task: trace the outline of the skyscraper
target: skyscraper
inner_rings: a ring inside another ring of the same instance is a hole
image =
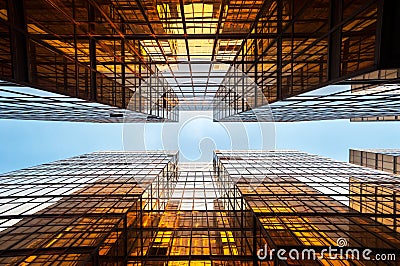
[[[387,218],[388,214],[360,212],[353,208],[351,201],[361,195],[351,188],[356,177],[358,184],[381,184],[397,182],[392,176],[361,167],[295,151],[215,151],[213,164],[179,163],[175,153],[100,152],[84,155],[2,175],[1,189],[5,191],[2,202],[0,218],[3,222],[0,234],[0,262],[5,263],[31,265],[43,263],[73,265],[77,263],[95,265],[223,265],[313,265],[350,264],[369,265],[370,261],[385,257],[385,263],[394,263],[400,251],[399,233],[385,225],[379,218]],[[367,257],[360,256],[367,249]]]
[[[329,246],[338,246],[334,243],[344,238],[348,248],[369,248],[376,251],[385,246],[388,250],[382,252],[397,253],[398,247],[388,247],[393,244],[398,245],[398,237],[373,220],[388,215],[381,213],[361,213],[353,210],[352,205],[353,198],[361,195],[348,187],[354,185],[353,178],[357,178],[359,184],[366,185],[392,183],[398,182],[389,175],[379,174],[374,171],[314,155],[293,151],[262,151],[224,152],[216,152],[215,159],[215,165],[221,180],[225,180],[226,187],[235,187],[237,192],[246,203],[257,222],[257,245],[262,246],[266,244],[272,250],[282,248],[287,251],[294,248],[300,252],[305,249],[313,248],[317,251]],[[325,257],[317,262],[312,260],[302,261],[307,265],[332,264],[336,261]],[[298,259],[292,260],[288,259],[287,263],[301,264]],[[286,264],[275,257],[274,264]],[[369,263],[365,261],[360,264]]]
[[[159,134],[147,134],[143,123],[124,136],[124,148],[132,137],[145,150],[148,139],[168,143],[193,119],[179,120],[180,111],[212,111],[212,122],[283,122],[340,119],[355,121],[396,120],[400,117],[400,32],[400,2],[396,0],[161,0],[0,0],[0,119],[25,119],[59,121],[112,123],[179,122]],[[179,160],[179,151],[97,152],[0,175],[0,264],[13,265],[343,265],[400,264],[400,236],[398,212],[398,159],[387,154],[365,155],[366,166],[375,166],[371,169],[296,151],[244,151],[242,147],[253,143],[244,137],[248,127],[240,124],[241,131],[220,127],[235,151],[215,151],[210,163],[187,163]],[[263,147],[274,142],[274,125],[261,127],[259,134],[251,134]],[[362,165],[365,151],[352,151],[351,157]],[[262,134],[268,128],[271,134]]]
[[[397,0],[315,0],[293,1],[284,0],[262,1],[162,1],[38,0],[0,0],[0,80],[6,81],[7,87],[0,89],[0,118],[101,122],[121,122],[123,117],[132,122],[151,121],[173,121],[177,119],[175,106],[180,103],[190,110],[198,110],[199,106],[212,106],[212,99],[222,101],[233,114],[222,116],[225,112],[216,113],[217,120],[231,120],[233,115],[240,115],[244,121],[251,121],[249,110],[257,107],[261,114],[269,102],[276,121],[296,121],[345,118],[356,120],[369,120],[378,117],[395,117],[400,115],[400,102],[398,88],[400,63],[398,37],[393,32],[399,32],[398,19],[400,8]],[[328,85],[336,85],[327,91],[310,93]],[[253,84],[241,81],[244,74]],[[226,90],[227,84],[234,89]]]
[[[351,207],[362,213],[368,213],[373,215],[377,214],[375,219],[380,222],[399,232],[400,232],[399,221],[396,214],[398,213],[399,207],[397,206],[399,189],[397,182],[368,182],[364,183],[355,177],[351,178],[350,187],[350,192],[356,194],[356,196],[352,197],[350,203]],[[355,164],[374,169],[387,172],[392,174],[396,174],[396,179],[400,165],[400,151],[396,149],[350,149],[349,156],[349,162]]]
[[[394,174],[398,174],[400,170],[400,160],[399,158],[400,154],[400,150],[396,149],[350,149],[349,154],[349,162],[355,164],[383,171]]]
[[[154,233],[151,229],[157,222],[161,211],[165,209],[165,205],[176,179],[176,154],[167,154],[155,152],[151,154],[127,152],[99,152],[80,156],[9,173],[1,178],[2,195],[0,245],[0,263],[4,265],[74,265],[78,264],[95,265],[111,262],[122,263],[126,258],[128,252],[138,252],[149,240]],[[149,236],[137,230],[143,227],[151,228],[145,232]]]

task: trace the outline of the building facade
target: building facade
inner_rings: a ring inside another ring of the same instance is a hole
[[[385,263],[395,265],[400,257],[400,236],[396,227],[386,219],[396,220],[396,213],[370,212],[357,209],[356,202],[365,195],[354,188],[362,186],[384,185],[398,183],[388,174],[310,154],[293,151],[215,151],[212,164],[179,163],[176,153],[98,152],[1,175],[1,200],[0,263],[13,265],[153,265],[371,265],[371,261],[385,256]],[[367,258],[361,256],[366,249],[370,250]],[[335,249],[332,254],[327,254],[328,248]],[[371,197],[381,195],[370,191]]]
[[[48,0],[0,0],[0,80],[40,90],[29,103],[15,85],[0,91],[0,101],[5,105],[0,111],[0,118],[100,122],[120,122],[123,109],[131,121],[175,121],[174,108],[179,101],[188,109],[209,108],[215,95],[219,94],[220,108],[229,97],[227,110],[215,109],[219,121],[233,119],[232,115],[243,115],[242,121],[251,121],[248,102],[254,101],[259,113],[267,107],[266,102],[273,104],[275,121],[296,121],[345,118],[367,120],[377,117],[395,117],[400,115],[400,102],[398,90],[400,62],[398,36],[391,33],[399,31],[397,19],[400,14],[400,7],[397,0],[313,0],[293,1],[285,0],[263,1],[170,1],[156,2],[152,1]],[[344,85],[349,87],[339,95],[328,92],[311,99],[303,94],[329,85]],[[49,103],[41,97],[41,91],[58,94],[56,103]],[[254,84],[248,93],[237,72],[245,74]],[[231,69],[222,73],[216,64],[224,64]],[[226,83],[233,84],[234,88],[226,94]],[[371,93],[371,88],[380,88],[381,93]],[[354,88],[363,92],[364,96],[353,93]],[[388,104],[393,108],[383,108]],[[52,114],[49,110],[59,110]]]
[[[361,195],[348,187],[356,185],[353,178],[358,178],[358,184],[369,185],[399,184],[390,176],[365,168],[355,166],[314,155],[293,151],[256,151],[230,152],[216,151],[215,156],[215,168],[225,189],[230,188],[237,193],[246,204],[246,208],[255,219],[254,234],[255,248],[268,247],[268,252],[266,265],[345,265],[355,263],[362,265],[368,265],[372,263],[367,260],[347,260],[339,255],[334,259],[321,255],[322,249],[332,246],[338,247],[340,240],[345,239],[345,247],[351,249],[359,249],[368,248],[378,253],[397,254],[399,242],[397,234],[391,229],[375,221],[396,214],[371,213],[355,211],[353,203],[356,197]],[[280,259],[275,252],[280,249],[290,252],[293,248],[301,253],[312,248],[320,259],[314,260],[307,260],[307,256],[297,259],[286,258]],[[396,202],[392,197],[391,201]]]
[[[1,177],[1,198],[0,265],[91,265],[124,264],[129,253],[140,254],[147,251],[149,243],[156,232],[151,229],[158,224],[160,213],[165,207],[176,180],[176,154],[153,153],[149,154],[126,152],[100,152],[79,156],[10,173]],[[139,229],[144,227],[150,230],[139,231]]]
[[[352,208],[360,212],[376,215],[376,220],[399,232],[400,232],[399,222],[400,221],[397,215],[399,211],[398,203],[399,187],[397,182],[378,183],[368,182],[360,182],[359,178],[355,177],[351,179],[350,186],[350,191],[355,194],[350,203]],[[396,149],[350,149],[349,156],[350,163],[351,163],[386,172],[395,175],[395,178],[398,178],[398,169],[400,169],[400,150]]]
[[[400,170],[400,149],[350,149],[349,154],[349,162],[355,164],[378,170],[384,171],[393,174],[398,174]]]

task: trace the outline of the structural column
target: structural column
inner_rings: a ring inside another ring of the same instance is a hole
[[[336,79],[340,77],[341,59],[341,37],[342,27],[338,25],[340,25],[342,18],[343,0],[330,0],[330,18],[329,16],[330,31],[328,39],[328,80]]]
[[[90,68],[90,100],[95,101],[97,100],[97,74],[96,53],[96,41],[92,36],[89,40],[89,46]],[[88,10],[89,32],[91,33],[95,33],[95,24],[94,26],[95,18],[95,11],[94,7],[90,4],[88,4]]]
[[[11,25],[10,30],[10,37],[12,56],[12,63],[13,79],[20,82],[29,82],[29,66],[27,46],[27,39],[25,34],[27,29],[24,5],[24,0],[7,0],[8,8],[9,21]]]

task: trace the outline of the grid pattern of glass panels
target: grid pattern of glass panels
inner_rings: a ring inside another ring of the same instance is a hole
[[[253,265],[252,240],[251,216],[247,217],[241,201],[238,197],[231,193],[222,195],[217,179],[210,165],[198,164],[193,165],[187,164],[179,164],[179,172],[178,179],[171,197],[168,201],[166,207],[154,227],[143,227],[145,236],[147,231],[156,232],[150,240],[142,239],[147,245],[143,258],[137,254],[130,254],[128,265],[140,265],[141,263],[153,265]],[[235,209],[229,206],[236,202]]]
[[[268,250],[280,248],[294,248],[301,251],[314,247],[317,256],[330,246],[336,247],[338,238],[345,238],[349,248],[370,248],[374,254],[400,254],[400,234],[396,233],[398,220],[393,207],[396,193],[385,188],[400,184],[395,178],[381,172],[304,153],[292,151],[216,151],[213,164],[177,163],[177,155],[158,152],[147,153],[123,152],[103,152],[88,154],[1,175],[1,199],[0,263],[32,265],[45,264],[54,265],[241,265],[368,265],[369,261],[347,259],[342,256],[331,258],[327,256],[314,260],[281,260],[275,255],[264,261],[257,257],[257,251],[267,245]],[[376,186],[383,188],[377,193]],[[372,208],[378,203],[379,209]]]
[[[166,200],[171,194],[172,186],[176,180],[176,155],[157,153],[147,154],[131,152],[97,152],[9,173],[0,176],[1,204],[0,222],[0,263],[10,265],[66,265],[106,263],[108,261],[122,261],[127,257],[127,253],[139,247],[137,239],[131,237],[137,233],[133,228],[137,228],[144,218],[143,211],[159,211],[165,208]]]
[[[354,201],[364,196],[356,191],[354,187],[392,184],[399,185],[399,181],[393,177],[376,171],[340,162],[314,155],[292,151],[245,151],[239,152],[215,151],[214,166],[224,189],[237,189],[246,204],[246,208],[255,216],[255,249],[263,248],[267,244],[269,250],[281,248],[294,248],[300,251],[311,247],[319,252],[329,246],[336,246],[338,238],[345,238],[349,248],[369,248],[376,253],[382,252],[398,254],[400,246],[399,234],[382,224],[382,219],[390,217],[395,219],[396,213],[370,212],[360,212],[354,209]],[[351,261],[339,256],[334,259],[327,257],[317,260],[294,260],[280,261],[276,254],[267,261],[264,261],[265,265],[322,265],[346,265],[354,263],[365,266],[369,261]],[[385,199],[393,205],[397,198]],[[371,197],[380,195],[375,193]]]
[[[351,122],[362,122],[385,121],[396,121],[400,120],[400,116],[396,115],[395,116],[391,116],[371,117],[351,118]]]
[[[349,74],[354,75],[362,70],[371,69],[374,64],[374,53],[377,49],[375,32],[379,23],[378,12],[381,3],[377,1],[344,1],[314,0],[298,2],[299,1],[265,1],[263,7],[263,14],[254,26],[253,33],[267,37],[258,39],[249,39],[245,40],[237,56],[235,64],[255,80],[265,94],[269,102],[273,102],[317,88],[333,79],[345,76]]]
[[[370,168],[384,171],[393,174],[398,174],[400,170],[400,149],[350,149],[349,154],[349,162],[351,163]]]
[[[343,81],[344,86],[331,86],[295,96],[276,102],[268,104],[262,102],[263,98],[259,97],[258,105],[254,105],[251,109],[248,106],[236,103],[241,100],[240,95],[247,95],[233,90],[229,90],[222,88],[217,92],[217,96],[221,99],[221,103],[214,108],[214,118],[219,121],[235,121],[240,120],[247,121],[251,119],[258,121],[292,122],[297,121],[329,120],[334,119],[351,119],[351,121],[378,120],[393,120],[400,115],[400,92],[398,83],[398,69],[385,71],[396,75],[386,75],[392,77],[386,81],[393,83],[390,85],[361,86],[357,85],[348,86],[350,85]],[[358,79],[352,79],[355,83]],[[240,90],[241,86],[237,86]]]
[[[112,122],[120,123],[125,122],[146,122],[148,116],[146,114],[118,108],[107,105],[91,102],[80,99],[53,93],[41,91],[27,87],[18,86],[14,84],[0,81],[0,119],[7,119],[35,120],[58,121],[89,122],[114,123]]]
[[[49,92],[18,85],[0,80],[0,119],[42,120],[49,121],[93,122],[108,123],[137,122],[144,122],[149,121],[153,122],[178,121],[178,111],[166,101],[156,91],[152,93],[144,93],[145,89],[143,87],[143,94],[134,94],[129,104],[126,109],[119,108],[104,104],[84,100],[77,98]],[[165,93],[165,98],[174,99],[173,93]],[[154,102],[152,98],[156,99],[160,97],[160,100]]]
[[[216,76],[217,80],[225,77],[212,66],[216,62],[226,64],[244,73],[257,84],[264,97],[271,103],[280,101],[331,84],[354,84],[366,87],[393,82],[389,76],[374,75],[382,70],[399,68],[397,40],[392,32],[396,32],[397,7],[395,1],[360,0],[313,0],[295,1],[291,0],[267,1],[256,0],[248,1],[227,0],[207,1],[171,0],[165,1],[133,0],[129,1],[69,0],[0,0],[0,79],[26,85],[71,97],[124,109],[133,101],[133,110],[166,119],[177,120],[169,114],[176,104],[176,94],[184,93],[185,109],[209,109],[213,94],[224,84],[209,82]],[[301,112],[305,116],[315,119],[352,118],[368,117],[367,109],[380,109],[382,105],[365,104],[363,111],[355,114],[347,109],[357,110],[352,101],[365,103],[361,98],[326,97],[316,110]],[[284,102],[276,106],[278,121],[297,121],[284,119],[299,113],[305,99],[294,99],[295,103]],[[380,112],[373,113],[373,117],[399,116],[391,109],[383,108]],[[342,105],[342,100],[347,102],[345,110],[335,114],[332,110]],[[244,116],[251,116],[244,104],[240,109]],[[398,98],[387,97],[385,103],[397,102]],[[314,105],[316,99],[306,99]],[[163,74],[167,74],[166,80],[160,78]],[[204,80],[199,81],[199,76],[204,76]],[[315,112],[327,114],[317,116]]]
[[[400,232],[398,213],[399,192],[399,188],[398,184],[380,184],[360,183],[358,178],[353,178],[350,184],[350,189],[355,195],[350,202],[352,208],[363,213],[367,213],[377,215],[376,220],[399,232]],[[350,149],[349,156],[349,162],[355,164],[370,168],[379,170],[398,175],[400,167],[400,150],[396,149]]]

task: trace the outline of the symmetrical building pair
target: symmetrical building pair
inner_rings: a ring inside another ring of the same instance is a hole
[[[399,22],[400,6],[397,0],[268,0],[262,1],[210,0],[131,0],[125,1],[103,0],[0,0],[0,81],[0,118],[98,122],[176,121],[178,108],[197,110],[206,108],[215,110],[214,119],[220,121],[230,121],[234,118],[249,121],[249,110],[259,113],[263,119],[271,121],[303,121],[327,119],[349,119],[356,121],[398,120],[400,113],[399,81],[400,57]],[[328,90],[314,91],[331,84]]]
[[[399,187],[397,177],[378,171],[309,154],[293,151],[215,151],[213,164],[178,163],[178,157],[176,153],[97,152],[9,173],[1,176],[1,200],[0,263],[4,265],[384,265],[397,265],[400,254],[400,233],[397,207]]]
[[[336,119],[349,119],[353,121],[396,121],[400,115],[399,79],[400,59],[400,5],[398,0],[268,0],[261,1],[209,0],[126,0],[0,0],[0,118],[84,122],[171,122],[179,120],[179,110],[213,110],[214,121],[271,121],[282,122]],[[350,151],[350,162],[376,169],[370,169],[302,153],[289,151],[216,151],[212,165],[181,164],[176,153],[101,152],[76,157],[2,175],[0,185],[0,263],[7,265],[255,265],[369,265],[396,264],[399,254],[398,182],[395,175],[400,169],[398,155],[374,154],[368,151]]]

